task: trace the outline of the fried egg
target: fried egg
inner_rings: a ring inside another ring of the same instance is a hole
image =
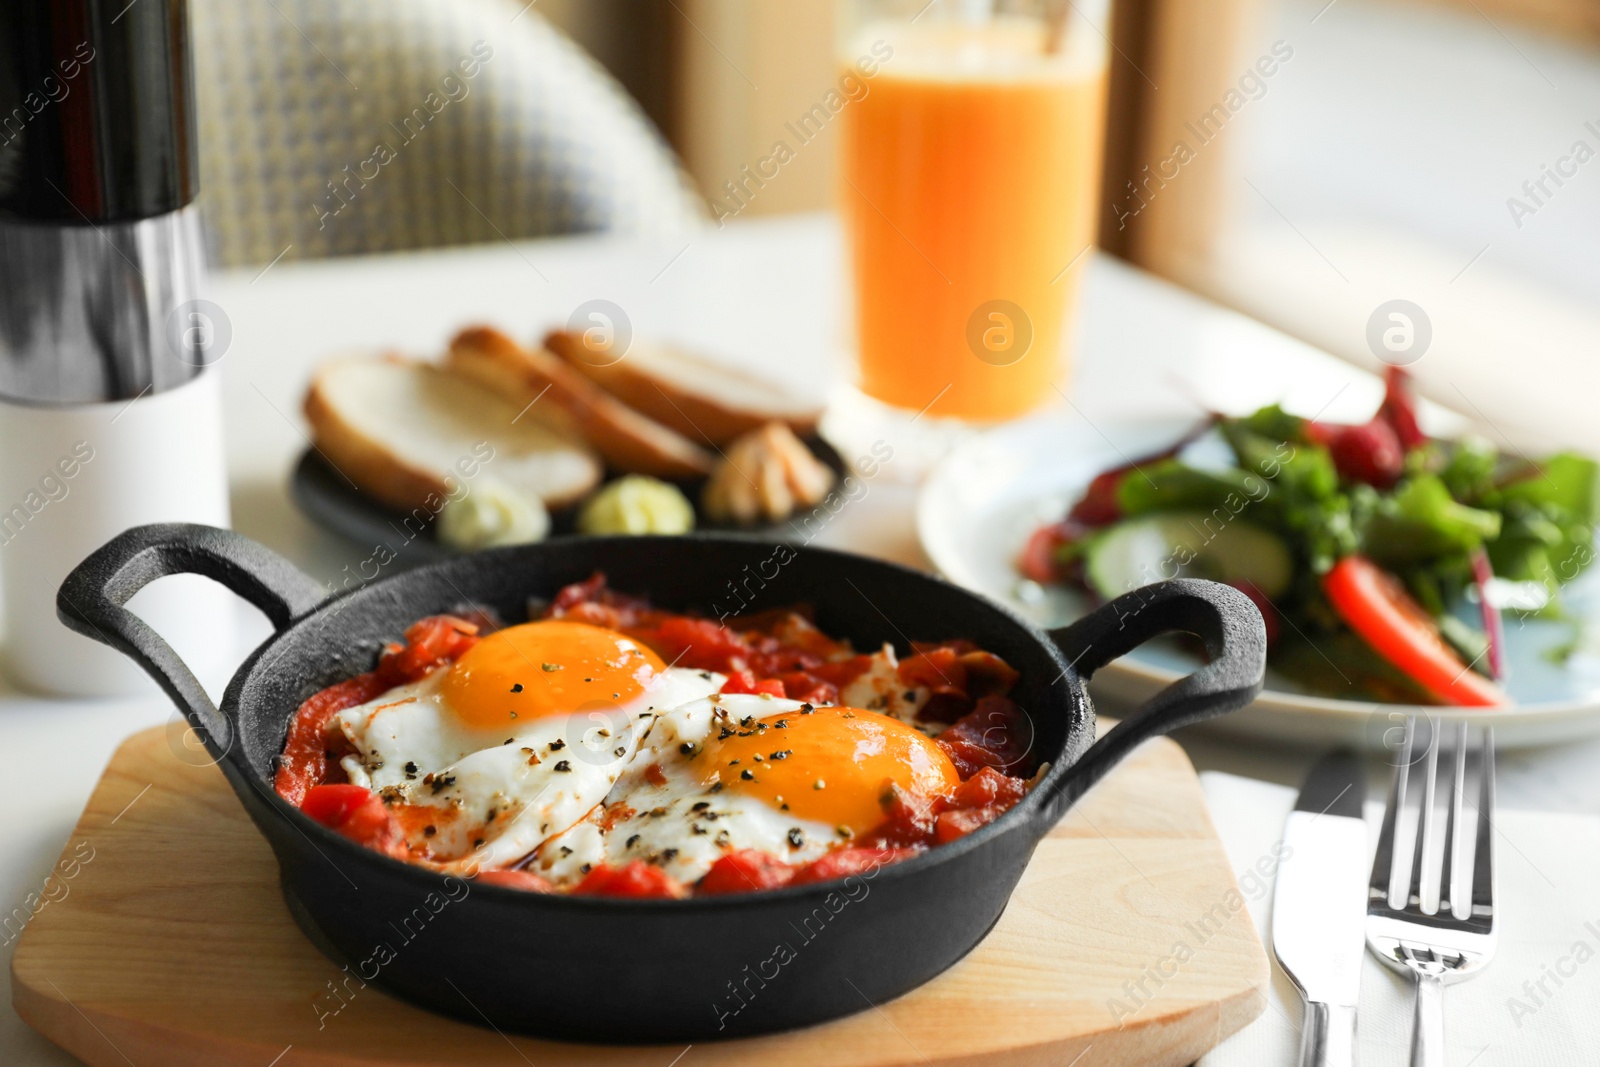
[[[942,794],[960,784],[957,770],[936,742],[909,724],[882,713],[844,706],[817,706],[761,695],[714,695],[661,713],[601,806],[581,822],[542,845],[529,868],[560,886],[569,886],[601,862],[618,867],[636,858],[654,864],[687,885],[699,880],[723,853],[756,848],[798,866],[875,830],[885,819],[883,799],[890,783],[920,795]]]
[[[638,749],[660,711],[698,701],[719,690],[726,679],[713,672],[666,667],[653,651],[623,634],[579,622],[543,619],[498,631],[478,642],[452,665],[336,715],[330,724],[354,750],[340,761],[350,781],[377,791],[399,822],[415,854],[457,872],[504,867],[524,857],[552,834],[569,828],[599,805]]]

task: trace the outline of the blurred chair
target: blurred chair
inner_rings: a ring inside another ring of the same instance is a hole
[[[646,234],[690,228],[705,219],[703,203],[660,135],[634,103],[593,60],[521,0],[190,0],[201,153],[202,200],[218,266],[482,242],[594,230]]]

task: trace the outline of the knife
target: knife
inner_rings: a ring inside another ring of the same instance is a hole
[[[1356,1014],[1365,941],[1368,851],[1363,805],[1366,794],[1366,769],[1361,757],[1345,750],[1325,756],[1310,772],[1286,825],[1273,899],[1272,938],[1275,956],[1306,1000],[1299,1064],[1303,1067],[1354,1067],[1356,1060]]]

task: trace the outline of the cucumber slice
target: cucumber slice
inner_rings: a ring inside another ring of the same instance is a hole
[[[1179,577],[1202,578],[1233,584],[1251,583],[1270,599],[1286,592],[1293,578],[1293,561],[1283,540],[1262,528],[1236,518],[1220,521],[1228,512],[1174,512],[1141,517],[1121,522],[1098,535],[1086,548],[1085,577],[1092,590],[1108,600],[1130,590],[1162,580]]]

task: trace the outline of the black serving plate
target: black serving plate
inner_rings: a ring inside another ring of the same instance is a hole
[[[317,525],[368,547],[385,546],[412,565],[458,556],[462,551],[439,542],[432,516],[424,524],[413,514],[388,507],[360,492],[313,447],[302,453],[290,476],[290,494],[297,507]],[[705,521],[698,503],[704,480],[677,483],[696,509],[696,527],[766,541],[805,542],[810,536],[802,520],[813,511],[809,509],[782,523],[745,528],[719,526]],[[837,474],[833,493],[841,494],[845,477],[860,477],[848,468],[839,453],[823,439],[813,435],[804,441],[813,454]],[[552,512],[551,536],[574,534],[578,506]],[[620,474],[608,472],[607,482]]]

